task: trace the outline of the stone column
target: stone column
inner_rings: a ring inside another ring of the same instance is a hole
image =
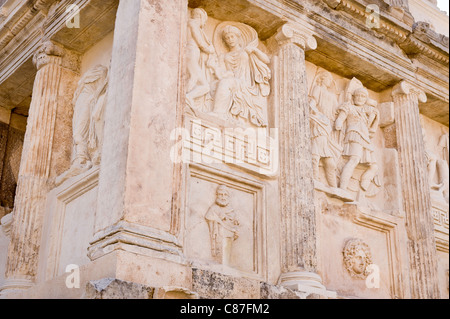
[[[314,190],[309,117],[309,111],[305,59],[305,50],[317,48],[317,42],[309,31],[297,29],[287,24],[280,28],[274,38],[278,46],[279,76],[279,100],[280,174],[280,193],[282,244],[281,250],[282,272],[280,279],[282,285],[299,290],[304,290],[305,286],[324,290],[320,276],[315,273],[317,265],[316,238],[316,221],[314,199]]]
[[[183,95],[182,66],[184,35],[188,9],[187,0],[154,1],[140,0],[133,1],[121,0],[117,12],[105,120],[104,136],[94,237],[89,248],[89,257],[99,262],[108,255],[115,256],[119,259],[116,266],[119,279],[154,285],[166,285],[170,275],[163,276],[164,271],[176,271],[176,264],[163,264],[161,260],[180,261],[181,248],[176,237],[178,216],[173,200],[178,194],[176,169],[170,157],[170,151],[174,143],[170,138],[173,130],[181,125],[180,121]],[[137,265],[141,262],[153,267],[146,272],[144,264],[139,264],[141,271],[132,272],[126,262]]]
[[[426,94],[403,80],[394,87],[392,93],[395,106],[395,112],[396,132],[400,166],[403,202],[403,206],[406,216],[406,226],[408,237],[408,250],[410,265],[411,297],[419,299],[439,298],[439,292],[437,282],[437,262],[434,233],[434,227],[431,209],[431,202],[428,181],[428,175],[425,160],[425,150],[419,115],[419,102],[426,102]]]
[[[67,120],[70,115],[67,108],[71,106],[63,103],[73,91],[75,74],[71,71],[66,70],[66,60],[62,58],[67,52],[60,46],[49,41],[44,43],[33,57],[33,61],[37,68],[37,72],[34,84],[19,173],[11,233],[11,240],[9,248],[6,272],[6,283],[1,290],[25,289],[32,286],[36,278],[38,266],[38,260],[46,196],[54,178],[58,172],[55,168],[67,169],[70,159],[70,153],[66,149],[71,147],[71,142],[60,138],[71,131],[71,126]],[[74,68],[78,67],[78,61],[69,59],[69,65]],[[61,155],[62,151],[66,156]]]

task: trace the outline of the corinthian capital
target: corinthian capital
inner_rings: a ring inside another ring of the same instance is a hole
[[[417,97],[418,101],[424,103],[427,101],[427,97],[424,91],[418,88],[412,84],[408,82],[404,81],[402,81],[393,87],[392,95],[394,98],[400,96],[405,95],[415,97]]]
[[[305,50],[313,50],[317,48],[317,42],[313,35],[312,31],[311,31],[305,27],[289,24],[285,24],[279,28],[274,38],[277,42],[280,47],[286,44],[291,43],[297,45]]]

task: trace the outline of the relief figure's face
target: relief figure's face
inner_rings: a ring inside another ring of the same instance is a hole
[[[327,72],[326,74],[323,74],[319,79],[319,85],[322,85],[328,88],[331,86],[332,82],[331,74],[330,76]]]
[[[216,202],[218,206],[224,207],[228,205],[229,203],[229,196],[228,191],[227,191],[223,189],[219,189],[216,194]]]
[[[362,91],[356,91],[353,96],[354,104],[357,106],[361,106],[365,105],[368,99],[368,97],[366,93]]]
[[[366,261],[366,256],[364,252],[360,251],[355,256],[353,260],[353,264],[352,268],[355,273],[358,274],[363,274],[365,271],[367,266]]]
[[[239,38],[238,38],[237,34],[236,34],[232,32],[227,32],[229,33],[224,34],[223,39],[227,46],[231,49],[237,47],[238,45]]]

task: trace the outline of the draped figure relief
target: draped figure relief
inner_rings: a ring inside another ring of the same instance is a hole
[[[212,256],[220,261],[225,265],[230,265],[233,243],[239,236],[239,222],[236,211],[234,209],[230,204],[230,194],[227,186],[223,185],[219,185],[216,191],[216,198],[215,202],[208,210],[205,216],[205,219],[208,225],[210,233],[211,253]]]
[[[56,179],[56,185],[60,184],[69,178],[80,174],[100,164],[101,156],[101,147],[103,138],[104,118],[104,113],[106,102],[106,93],[108,82],[108,68],[102,65],[97,65],[86,72],[79,81],[77,89],[74,95],[72,103],[74,110],[72,125],[73,133],[73,153],[71,166],[68,171],[63,174]]]
[[[335,115],[338,105],[336,94],[332,93],[332,87],[336,87],[330,72],[325,71],[320,71],[316,76],[309,96],[311,111],[310,119],[312,144],[313,168],[314,179],[319,180],[319,168],[321,161],[324,168],[327,181],[330,187],[337,187],[337,176],[336,178],[337,162],[342,152],[342,148],[339,144],[339,132],[334,129]]]
[[[424,124],[422,122],[422,134],[424,139],[425,149],[425,159],[427,167],[429,187],[433,194],[437,194],[437,198],[445,200],[448,204],[449,200],[449,163],[448,159],[449,145],[449,138],[448,132],[442,131],[437,143],[436,147],[430,143],[430,139],[427,134],[424,128]]]
[[[207,19],[207,14],[202,8],[192,9],[192,17],[188,23],[187,73],[188,79],[187,86],[186,103],[195,115],[205,113],[212,116],[236,123],[243,123],[258,127],[267,127],[267,101],[270,91],[271,70],[268,66],[270,59],[259,47],[260,43],[255,29],[243,23],[228,21],[220,23],[216,26],[213,36],[213,42],[208,38],[204,30]]]

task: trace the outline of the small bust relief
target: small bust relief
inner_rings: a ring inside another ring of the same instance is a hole
[[[361,279],[365,279],[369,274],[367,267],[372,264],[372,257],[369,246],[366,243],[359,239],[351,239],[346,242],[343,252],[344,262],[345,267],[351,276],[355,278]]]

